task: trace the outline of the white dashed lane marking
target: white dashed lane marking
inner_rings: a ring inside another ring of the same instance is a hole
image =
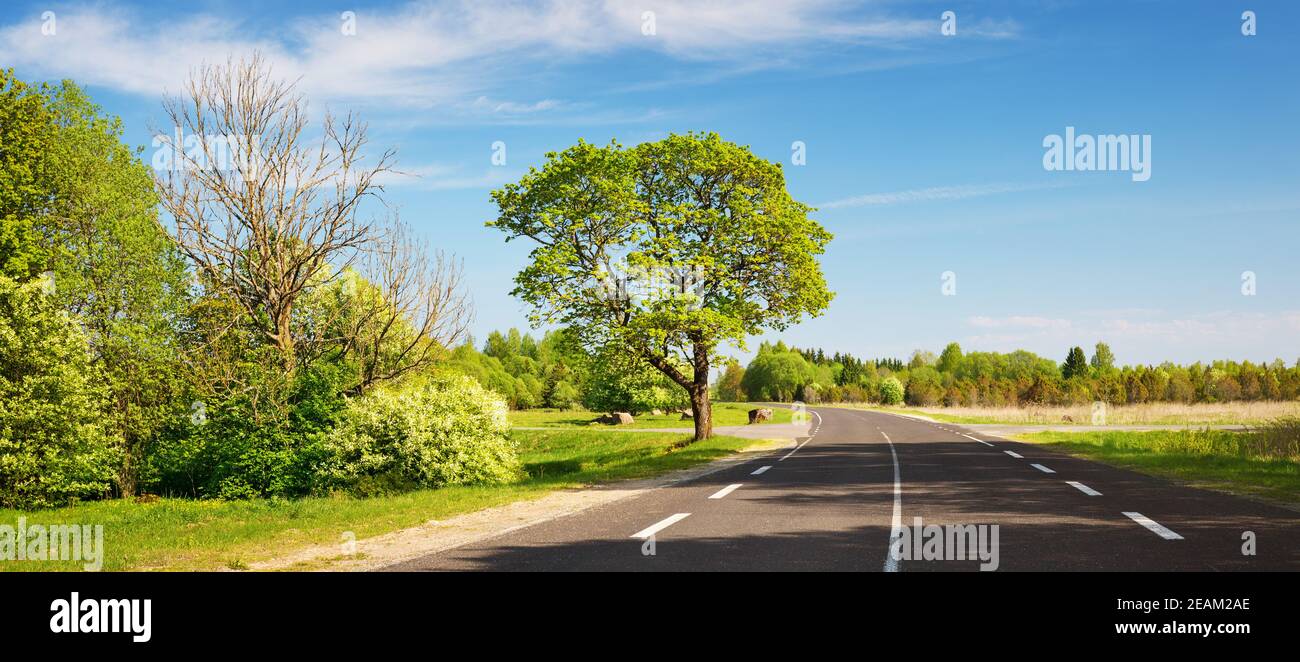
[[[1183,537],[1164,526],[1137,512],[1124,512],[1123,514],[1166,540],[1181,540]]]
[[[1052,474],[1056,473],[1055,471],[1041,464],[1033,463],[1031,466],[1045,473]]]
[[[1101,493],[1088,486],[1076,481],[1066,481],[1067,484],[1079,490],[1089,496],[1101,496]]]
[[[708,497],[710,499],[722,499],[733,491],[742,486],[742,484],[731,484]]]
[[[1005,453],[1014,458],[1019,459],[1023,459],[1023,456],[1013,451],[1008,450],[1004,450],[1004,454]]]
[[[678,513],[664,519],[659,522],[636,533],[631,536],[632,538],[647,539],[662,530],[689,516],[691,513]]]
[[[753,475],[760,475],[764,473],[773,467],[770,465],[766,465],[757,469],[750,474]]]

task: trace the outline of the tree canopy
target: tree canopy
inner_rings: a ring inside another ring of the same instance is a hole
[[[546,163],[492,194],[500,214],[487,224],[504,232],[509,240],[525,236],[535,242],[528,265],[516,276],[513,293],[531,305],[533,323],[563,323],[589,346],[611,346],[650,364],[688,392],[695,415],[697,439],[709,436],[708,374],[720,342],[742,343],[765,328],[783,329],[807,315],[818,315],[832,299],[817,260],[832,236],[807,215],[813,210],[789,196],[780,165],[757,157],[748,148],[725,141],[716,134],[691,133],[626,148],[614,142],[602,147],[583,142],[547,157]]]

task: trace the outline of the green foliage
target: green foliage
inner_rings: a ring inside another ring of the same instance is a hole
[[[685,392],[664,375],[616,346],[606,346],[596,351],[587,367],[587,376],[582,389],[582,404],[591,411],[642,413],[656,409],[671,410],[687,408],[690,404]]]
[[[76,320],[54,306],[37,281],[22,285],[0,274],[0,506],[35,508],[62,505],[73,499],[100,496],[110,489],[120,458],[117,440],[102,424],[104,391],[97,385],[84,334]]]
[[[802,355],[796,351],[786,350],[783,345],[769,345],[765,344],[760,347],[758,354],[745,370],[741,385],[745,392],[755,401],[790,401],[800,394],[804,386],[815,382],[815,374],[812,368]]]
[[[279,384],[279,373],[254,365],[246,366],[240,382],[248,388],[242,392],[226,392],[224,397],[196,403],[189,419],[178,423],[148,448],[148,483],[152,489],[163,494],[210,498],[295,497],[308,493],[316,482],[317,470],[324,457],[323,436],[332,428],[347,403],[340,390],[353,379],[348,370],[322,363],[298,373],[292,385]],[[270,404],[264,400],[285,387],[282,403]],[[265,348],[268,359],[276,358],[272,348]]]
[[[189,280],[182,259],[156,221],[156,202],[151,172],[121,140],[122,126],[118,119],[105,117],[77,86],[67,81],[56,87],[30,87],[14,79],[11,71],[0,74],[0,200],[0,272],[26,279],[46,270],[53,274],[53,301],[77,318],[85,329],[97,387],[105,391],[103,421],[123,447],[116,478],[121,493],[134,494],[144,446],[176,415],[184,387],[175,322],[185,308]]]
[[[908,364],[908,369],[914,369],[924,367],[932,367],[937,364],[938,359],[933,352],[918,349],[913,352]]]
[[[1115,358],[1111,349],[1107,343],[1099,342],[1095,346],[1095,350],[1090,362],[1090,366],[1099,373],[1105,373],[1114,369]]]
[[[748,400],[747,394],[742,385],[746,371],[744,367],[737,361],[731,359],[720,377],[717,386],[717,399],[726,402],[744,402]]]
[[[904,400],[904,387],[896,377],[891,376],[881,380],[879,388],[879,400],[882,404],[891,405],[895,405],[902,404]]]
[[[421,380],[385,387],[351,402],[324,444],[327,457],[322,474],[322,487],[369,495],[421,487],[502,483],[519,479],[521,471],[515,445],[510,439],[505,402],[467,376]]]
[[[936,369],[927,366],[923,366],[914,369],[909,372],[905,398],[907,404],[918,406],[931,406],[939,404],[944,395],[944,389],[942,383],[942,377]]]
[[[52,91],[47,85],[31,86],[15,78],[12,69],[0,71],[0,273],[22,281],[33,278],[49,268],[51,246],[42,234],[38,221],[49,215],[51,201],[57,199],[57,188],[52,180],[55,170],[51,155],[58,153],[57,129],[50,103]]]
[[[952,342],[947,345],[939,357],[936,369],[942,373],[956,373],[961,366],[963,356],[961,347],[958,343]]]
[[[445,365],[445,369],[474,377],[479,383],[503,396],[511,409],[524,409],[536,407],[571,408],[581,400],[581,385],[585,377],[588,358],[569,333],[563,330],[547,332],[540,341],[513,328],[505,334],[495,331],[490,333],[482,352],[477,352],[469,342],[454,349]]]
[[[1086,377],[1088,374],[1088,364],[1083,350],[1079,347],[1073,347],[1068,354],[1066,360],[1062,366],[1062,376],[1067,380],[1079,377]]]
[[[525,236],[536,241],[529,264],[516,276],[513,293],[531,305],[533,323],[563,323],[589,346],[613,345],[656,368],[691,394],[693,407],[707,414],[709,366],[721,341],[742,342],[765,327],[782,329],[807,314],[818,315],[832,298],[816,260],[832,237],[807,215],[813,210],[789,196],[780,165],[758,158],[747,148],[724,141],[717,134],[685,134],[626,149],[614,142],[604,148],[581,142],[563,152],[548,154],[546,164],[492,194],[500,213],[488,225],[504,231],[508,240]],[[709,434],[707,416],[697,418],[697,439]]]

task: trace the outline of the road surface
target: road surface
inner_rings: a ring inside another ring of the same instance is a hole
[[[973,546],[961,561],[950,544],[948,556],[927,561],[920,555],[890,554],[891,541],[900,540],[898,549],[926,526],[997,525],[997,571],[1090,570],[1300,570],[1300,512],[1223,494],[1173,485],[1165,481],[973,431],[954,424],[929,422],[876,412],[817,407],[810,432],[797,448],[767,454],[697,479],[393,566],[387,570],[616,571],[976,571],[982,566]]]

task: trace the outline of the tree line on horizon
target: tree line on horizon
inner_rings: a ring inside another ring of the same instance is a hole
[[[1109,345],[1099,341],[1089,357],[1081,347],[1069,348],[1062,363],[1022,350],[1011,352],[964,352],[957,342],[949,343],[940,354],[917,349],[906,363],[900,359],[863,359],[841,351],[830,355],[820,348],[798,349],[781,342],[762,343],[747,367],[734,360],[727,364],[717,382],[720,401],[862,402],[922,406],[988,406],[1071,405],[1100,401],[1115,405],[1159,402],[1200,403],[1239,401],[1291,401],[1300,399],[1300,360],[1289,366],[1279,358],[1266,364],[1228,360],[1180,365],[1170,362],[1153,365],[1118,365]]]

